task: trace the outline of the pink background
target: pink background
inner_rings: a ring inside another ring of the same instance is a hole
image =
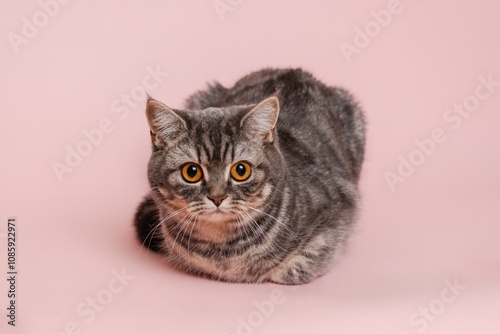
[[[258,1],[220,0],[233,6],[219,17],[212,1],[74,1],[50,7],[54,14],[45,23],[38,1],[3,1],[0,7],[1,88],[0,157],[0,239],[2,278],[5,274],[7,216],[15,216],[18,221],[18,327],[6,326],[6,279],[0,279],[1,333],[143,333],[205,333],[500,333],[500,133],[500,87],[496,87],[455,130],[443,117],[454,104],[473,103],[480,76],[500,83],[499,2],[492,0],[466,1],[401,1],[389,23],[380,29],[370,12],[386,10],[389,1]],[[151,151],[143,100],[125,109],[121,95],[139,91],[148,67],[169,73],[149,94],[173,107],[181,107],[185,97],[214,79],[229,87],[245,73],[264,67],[304,67],[329,85],[341,85],[351,90],[362,103],[368,122],[367,156],[361,183],[363,206],[358,229],[340,263],[326,275],[308,285],[294,288],[271,284],[247,285],[220,283],[183,274],[162,263],[159,256],[140,250],[132,228],[132,215],[148,187],[145,168]],[[107,118],[111,129],[72,172],[64,174],[60,183],[52,167],[54,162],[65,163],[66,147],[74,149],[86,139],[81,131],[94,129]],[[384,174],[398,172],[399,156],[419,162],[413,173],[391,191]],[[342,43],[353,44],[357,28],[371,28],[371,42],[348,60],[341,51]],[[33,23],[33,15],[43,26],[15,51],[8,37],[22,34],[23,16]],[[423,160],[414,141],[429,138],[436,127],[447,137]],[[105,303],[93,317],[77,311],[80,305],[88,312],[88,297]],[[123,271],[134,278],[119,289],[112,270]],[[456,280],[460,286],[454,293],[447,285]]]

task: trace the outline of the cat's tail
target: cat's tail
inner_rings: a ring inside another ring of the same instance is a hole
[[[201,90],[193,94],[186,99],[185,105],[186,109],[191,110],[202,110],[211,107],[216,107],[220,106],[220,103],[226,95],[227,89],[217,82],[212,83],[207,85],[207,87],[205,90]]]
[[[161,231],[159,225],[158,227],[159,222],[158,209],[154,201],[149,194],[140,204],[135,215],[134,225],[136,229],[137,236],[142,245],[156,252],[161,252],[163,240],[161,236]]]

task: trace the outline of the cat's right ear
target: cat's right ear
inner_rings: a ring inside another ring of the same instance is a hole
[[[146,115],[150,130],[153,145],[157,147],[166,146],[175,142],[187,128],[185,120],[173,110],[164,104],[148,96],[146,108]]]
[[[276,96],[272,96],[265,99],[258,104],[245,115],[241,121],[241,125],[245,130],[249,137],[258,139],[265,143],[269,142],[273,142],[276,132],[276,125],[278,118],[280,108],[278,99]]]

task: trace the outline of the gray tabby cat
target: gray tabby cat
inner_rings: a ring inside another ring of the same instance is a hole
[[[355,222],[358,203],[357,185],[364,155],[365,127],[362,113],[349,94],[341,89],[326,86],[301,69],[266,69],[246,75],[229,90],[217,83],[190,96],[183,110],[175,110],[151,98],[147,102],[146,113],[151,132],[153,150],[148,169],[151,190],[137,210],[135,224],[139,240],[151,249],[165,255],[171,263],[188,272],[229,282],[272,282],[291,285],[307,283],[325,272],[341,252]]]

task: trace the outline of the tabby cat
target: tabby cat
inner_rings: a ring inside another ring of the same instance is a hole
[[[137,210],[134,224],[140,241],[149,248],[162,254],[174,265],[190,273],[230,282],[271,282],[290,285],[307,283],[324,273],[341,252],[355,222],[359,197],[357,187],[363,159],[365,142],[365,126],[361,110],[345,90],[325,85],[302,69],[264,69],[245,76],[229,89],[216,83],[188,98],[184,109],[173,109],[149,97],[146,112],[152,138],[152,153],[148,167],[148,177],[151,189]]]

